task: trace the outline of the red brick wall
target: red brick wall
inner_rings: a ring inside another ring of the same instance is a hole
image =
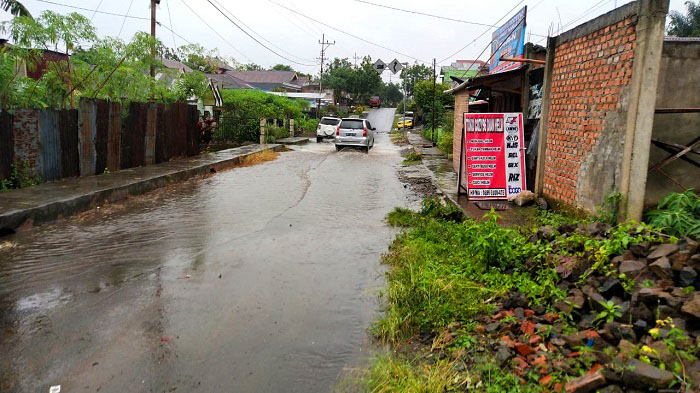
[[[611,112],[621,110],[626,103],[619,99],[621,90],[630,83],[635,46],[635,17],[630,17],[605,27],[586,35],[558,45],[555,50],[551,85],[546,154],[544,170],[544,196],[576,207],[577,189],[577,182],[582,163],[589,155],[602,134],[606,132],[605,123],[606,116]]]
[[[466,89],[459,91],[455,94],[454,126],[453,139],[453,167],[457,172],[458,170],[460,159],[460,147],[463,123],[463,114],[468,111],[469,96],[468,92]]]

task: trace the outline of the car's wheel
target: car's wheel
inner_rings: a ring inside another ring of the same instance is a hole
[[[337,145],[335,145],[336,150],[339,151],[341,150],[341,146]]]
[[[365,146],[367,147],[364,147],[364,151],[367,155],[369,152],[370,147],[369,146]]]
[[[321,143],[323,140],[323,138],[322,137],[318,137],[317,135],[316,141],[317,139],[317,143]]]

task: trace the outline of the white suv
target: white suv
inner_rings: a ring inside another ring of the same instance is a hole
[[[334,138],[337,130],[338,125],[340,124],[341,120],[340,118],[330,117],[322,117],[316,130],[317,134],[317,143],[319,143],[325,138]]]

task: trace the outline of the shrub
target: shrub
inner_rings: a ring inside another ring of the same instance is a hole
[[[700,241],[700,196],[692,190],[688,190],[682,193],[671,193],[664,197],[659,203],[657,207],[647,213],[647,221],[653,226],[661,228],[670,235],[679,236],[688,236]]]

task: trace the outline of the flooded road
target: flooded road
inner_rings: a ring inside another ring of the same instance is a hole
[[[326,392],[332,389],[344,367],[352,367],[365,356],[369,347],[368,327],[377,314],[376,292],[383,285],[380,257],[396,232],[386,226],[383,218],[394,206],[405,206],[409,196],[395,174],[402,159],[384,131],[376,136],[376,144],[369,154],[347,149],[337,153],[331,143],[311,144],[281,154],[278,159],[254,166],[239,168],[165,189],[158,196],[24,232],[0,239],[5,245],[0,251],[0,392],[48,392],[51,385],[61,385],[61,392]],[[376,126],[394,110],[384,110],[371,115]]]

